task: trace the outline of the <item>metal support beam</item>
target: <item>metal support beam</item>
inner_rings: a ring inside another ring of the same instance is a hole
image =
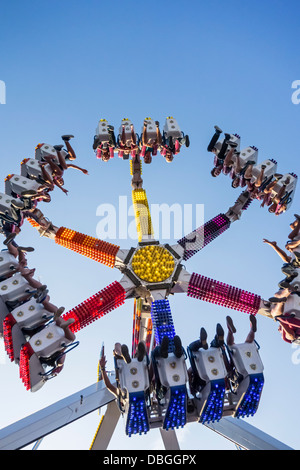
[[[105,413],[102,417],[97,430],[91,446],[89,450],[106,450],[112,437],[120,417],[121,413],[115,401],[113,401],[107,405],[107,408]]]
[[[245,450],[293,450],[293,449],[255,427],[247,423],[246,421],[230,417],[226,417],[217,422],[206,425],[207,427],[231,441],[239,447]]]
[[[0,450],[18,450],[65,426],[90,413],[106,405],[115,399],[113,395],[107,390],[103,381],[101,381],[88,387],[37,412],[0,430]]]
[[[23,448],[32,443],[36,443],[34,448],[38,447],[42,438],[100,408],[108,404],[106,412],[98,429],[92,445],[92,449],[106,449],[112,436],[120,415],[113,395],[107,390],[102,380],[98,382],[23,419],[0,430],[0,450],[17,450]],[[239,448],[249,450],[293,450],[293,449],[241,419],[225,417],[218,422],[204,425],[208,428],[234,443]],[[162,439],[166,450],[179,450],[176,432],[160,430]],[[195,421],[195,416],[191,416],[190,422]]]
[[[162,428],[160,428],[160,433],[166,450],[180,450],[180,447],[178,442],[177,437],[175,430],[168,430],[168,431]]]

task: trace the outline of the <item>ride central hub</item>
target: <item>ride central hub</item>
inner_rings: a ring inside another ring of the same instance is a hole
[[[169,278],[174,271],[175,265],[175,260],[169,251],[165,247],[154,245],[148,245],[137,250],[132,259],[132,263],[131,264],[133,272],[141,279],[150,283],[155,283],[162,282]]]

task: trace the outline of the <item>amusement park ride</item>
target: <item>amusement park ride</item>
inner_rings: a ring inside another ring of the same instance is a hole
[[[28,391],[36,392],[62,370],[66,354],[79,344],[74,334],[131,299],[134,303],[132,344],[130,357],[115,354],[115,372],[109,378],[116,393],[110,391],[105,379],[104,356],[102,352],[97,383],[14,424],[0,430],[0,449],[19,449],[35,442],[35,449],[45,436],[95,410],[106,407],[90,449],[106,449],[121,414],[125,416],[127,436],[148,433],[153,428],[159,428],[166,449],[179,449],[175,430],[192,422],[199,422],[230,440],[242,449],[284,449],[288,447],[250,425],[243,419],[256,414],[264,384],[264,369],[256,341],[228,345],[218,336],[210,346],[199,340],[198,347],[182,347],[173,322],[169,296],[181,293],[190,297],[246,313],[253,317],[258,314],[272,318],[272,302],[258,295],[187,270],[183,264],[223,233],[239,218],[253,200],[257,200],[272,213],[279,215],[290,208],[298,177],[293,173],[277,174],[277,161],[270,159],[257,163],[258,151],[255,147],[240,148],[240,136],[224,133],[217,126],[207,150],[214,154],[213,177],[223,172],[231,177],[233,188],[243,188],[234,205],[182,238],[174,245],[160,243],[154,236],[148,202],[142,179],[142,159],[147,165],[158,152],[170,163],[183,146],[189,147],[189,136],[184,134],[173,117],[167,117],[161,135],[158,122],[145,118],[141,135],[137,135],[130,119],[122,119],[117,137],[105,118],[99,121],[93,145],[97,158],[107,162],[116,155],[130,163],[132,194],[138,237],[138,246],[126,249],[64,227],[56,227],[37,207],[38,202],[51,200],[50,193],[56,186],[63,190],[63,172],[70,167],[81,169],[72,163],[76,156],[70,142],[71,136],[62,136],[65,145],[37,144],[34,158],[23,159],[19,174],[9,174],[5,180],[5,192],[0,194],[0,218],[6,246],[0,254],[0,330],[8,357],[19,367],[20,377]],[[26,265],[26,253],[31,249],[18,246],[15,240],[25,219],[42,235],[64,247],[121,272],[121,278],[65,313],[50,303],[47,286],[39,285]],[[292,279],[293,292],[284,306],[300,316],[297,276]]]

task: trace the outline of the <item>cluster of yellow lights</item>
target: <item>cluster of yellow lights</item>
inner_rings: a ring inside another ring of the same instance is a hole
[[[150,283],[162,282],[170,277],[174,270],[174,259],[170,253],[163,247],[155,245],[148,245],[138,250],[135,254],[132,261],[132,269],[139,278]]]
[[[135,214],[136,224],[137,225],[138,241],[141,242],[144,236],[153,235],[153,230],[150,211],[149,208],[146,193],[144,189],[136,189],[132,191],[132,197]]]

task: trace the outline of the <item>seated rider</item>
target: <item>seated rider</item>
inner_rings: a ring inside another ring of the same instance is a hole
[[[98,135],[94,137],[93,149],[96,150],[96,155],[98,159],[102,159],[104,161],[109,161],[111,157],[112,159],[114,156],[114,150],[116,147],[116,141],[114,131],[114,127],[108,124],[107,128],[109,139],[108,137],[108,142],[101,142]]]
[[[141,151],[140,154],[144,159],[145,163],[150,163],[152,160],[152,154],[153,156],[157,155],[157,150],[161,147],[162,143],[162,138],[159,127],[159,122],[155,120],[156,128],[156,138],[154,139],[149,137],[147,133],[147,120],[144,120],[143,132],[141,138],[140,147]]]
[[[296,220],[289,225],[292,230],[288,236],[289,240],[285,246],[286,250],[291,254],[287,254],[283,249],[279,248],[276,241],[270,241],[266,239],[263,239],[263,242],[271,246],[280,257],[285,263],[283,265],[281,269],[286,276],[284,280],[279,283],[279,287],[285,288],[294,278],[298,276],[297,269],[300,268],[300,253],[297,249],[300,244],[300,217],[297,213],[294,216]]]
[[[61,309],[58,309],[55,316],[54,317],[55,324],[59,327],[63,329],[64,335],[66,339],[70,342],[71,342],[75,341],[76,337],[74,333],[70,330],[69,326],[76,321],[74,320],[76,319],[70,318],[64,321],[60,316],[61,312],[62,313]],[[64,363],[66,358],[66,354],[63,354],[64,349],[58,353],[58,356],[55,362],[55,368],[52,370],[51,375],[54,376],[58,375],[62,370],[64,366]]]
[[[284,311],[286,301],[290,295],[298,295],[298,293],[293,291],[291,287],[286,287],[281,289],[275,293],[275,296],[269,299],[271,303],[271,308],[270,312],[275,321],[278,321],[279,325],[278,330],[281,334],[283,340],[288,343],[295,343],[299,344],[300,340],[300,319],[295,317],[291,314],[285,314]]]
[[[99,361],[99,364],[103,380],[107,389],[123,404],[127,397],[127,391],[118,387],[114,386],[109,379],[106,370],[106,357],[104,353],[104,346],[103,348],[103,353]],[[116,343],[114,349],[113,354],[116,359],[120,359],[124,360],[127,364],[131,363],[131,358],[128,349],[127,345],[118,343]],[[137,347],[137,351],[135,356],[139,362],[142,362],[146,354],[146,348],[144,342],[140,342]]]
[[[192,394],[196,396],[200,387],[201,390],[206,384],[206,382],[200,378],[200,377],[191,367],[188,370],[189,383],[190,389]],[[196,352],[201,349],[208,350],[209,347],[207,341],[207,333],[203,326],[200,330],[200,338],[189,344],[189,350],[192,352]],[[222,348],[224,345],[224,330],[219,322],[216,327],[216,333],[214,339],[211,341],[210,346],[212,348]]]
[[[122,123],[122,131],[119,142],[118,147],[118,154],[120,158],[124,158],[124,156],[129,157],[129,153],[133,157],[135,156],[139,149],[137,142],[136,134],[134,128],[135,127],[131,124],[130,126],[131,130],[131,138],[129,144],[126,139],[126,135],[125,130],[126,125]]]

